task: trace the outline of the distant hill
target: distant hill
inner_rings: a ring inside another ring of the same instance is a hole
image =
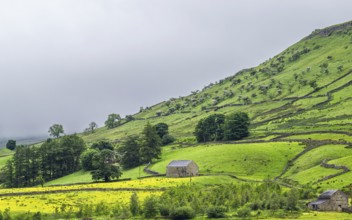
[[[16,144],[19,145],[29,145],[37,143],[42,141],[46,139],[48,137],[42,136],[32,136],[34,137],[30,137],[12,138],[1,138],[0,141],[0,149],[3,148],[7,147],[6,146],[7,141],[11,139],[14,140],[16,140]]]

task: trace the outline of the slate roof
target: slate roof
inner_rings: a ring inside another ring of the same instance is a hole
[[[339,190],[328,190],[324,192],[318,197],[318,201],[321,200],[323,200],[330,199],[332,195],[338,191]]]
[[[189,165],[192,161],[193,160],[175,160],[171,161],[168,165],[168,167],[185,167]]]
[[[319,205],[324,203],[328,201],[330,200],[328,200],[324,199],[326,200],[320,199],[322,200],[319,200],[309,203],[311,205]]]

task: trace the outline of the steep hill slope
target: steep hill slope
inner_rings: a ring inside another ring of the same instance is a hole
[[[174,159],[194,159],[200,164],[201,173],[207,175],[231,175],[247,181],[269,179],[292,185],[308,183],[322,189],[347,186],[352,179],[350,158],[352,154],[352,117],[352,95],[351,91],[352,81],[352,21],[320,30],[314,32],[276,56],[253,68],[243,70],[234,75],[204,87],[201,91],[194,91],[189,96],[176,98],[145,108],[133,116],[133,120],[123,119],[121,125],[115,129],[100,128],[95,133],[82,135],[87,144],[100,140],[108,140],[118,143],[127,135],[140,133],[147,121],[153,124],[163,122],[169,125],[171,134],[177,138],[176,143],[163,149],[162,159],[155,162],[150,168],[160,173],[165,173],[165,165]],[[232,143],[196,144],[192,133],[199,120],[215,112],[227,114],[237,111],[244,111],[248,113],[252,121],[250,137],[243,141]],[[88,173],[81,172],[55,182],[74,182],[80,179],[89,179]],[[138,177],[139,168],[123,172],[125,177]]]
[[[165,122],[169,124],[172,134],[181,139],[185,137],[191,137],[196,123],[202,118],[215,112],[228,113],[235,111],[247,111],[252,119],[252,137],[256,137],[274,132],[298,132],[312,130],[350,131],[352,122],[350,108],[352,104],[351,100],[352,60],[352,21],[342,24],[315,31],[310,35],[276,56],[266,61],[257,67],[243,70],[234,75],[204,87],[201,91],[194,91],[190,96],[175,98],[146,108],[133,116],[135,120],[130,121],[117,128],[108,130],[102,127],[94,134],[83,136],[86,141],[91,142],[102,139],[113,140],[118,140],[129,134],[138,133],[148,119],[151,123]]]

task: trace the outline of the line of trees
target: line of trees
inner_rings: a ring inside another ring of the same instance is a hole
[[[5,187],[26,187],[44,183],[44,182],[70,174],[80,169],[80,155],[86,148],[83,139],[76,135],[67,135],[60,138],[54,139],[47,139],[40,147],[20,145],[16,147],[15,152],[13,156],[0,171],[0,183],[3,183]]]
[[[239,140],[249,135],[249,129],[250,121],[247,113],[241,112],[237,112],[226,116],[222,114],[213,114],[207,117],[200,120],[196,126],[194,134],[198,142],[221,141],[225,140],[223,141]]]
[[[83,170],[91,171],[93,180],[103,179],[105,181],[109,181],[112,179],[118,178],[122,175],[120,164],[124,169],[128,169],[151,162],[154,159],[158,159],[161,154],[161,146],[168,144],[174,141],[174,138],[169,134],[168,125],[164,123],[160,123],[153,126],[149,123],[147,123],[140,135],[131,135],[125,138],[119,147],[115,151],[111,143],[104,141],[98,142],[92,145],[91,148],[82,153],[81,158],[81,162]]]

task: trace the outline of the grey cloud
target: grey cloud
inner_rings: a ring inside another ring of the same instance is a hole
[[[127,0],[107,1],[83,0],[72,1],[64,0],[47,0],[25,1],[3,0],[0,5],[0,136],[22,136],[45,134],[52,123],[62,123],[67,132],[79,132],[93,120],[102,125],[108,113],[116,112],[122,115],[135,113],[142,106],[149,106],[161,101],[187,94],[212,82],[233,74],[238,70],[256,65],[273,56],[299,40],[315,29],[350,20],[351,1],[343,0],[310,0],[306,1],[258,0],[221,1],[205,0]]]

